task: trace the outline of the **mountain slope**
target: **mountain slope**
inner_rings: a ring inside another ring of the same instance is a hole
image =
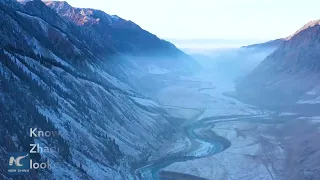
[[[251,45],[241,47],[243,48],[276,48],[280,45],[286,40],[281,38],[279,39],[271,40],[263,43],[253,44]]]
[[[320,65],[319,61],[320,55],[320,31],[319,20],[315,21],[311,21],[304,26],[293,35],[285,39],[285,41],[270,55],[250,74],[237,86],[238,97],[251,102],[262,105],[275,106],[286,106],[294,103],[302,99],[316,98],[319,94],[319,86],[318,88],[319,81]]]
[[[24,2],[20,4],[14,1],[0,0],[0,7],[0,86],[0,135],[6,139],[0,139],[3,146],[0,151],[0,169],[1,179],[6,179],[7,153],[18,151],[29,151],[29,143],[35,142],[45,146],[58,147],[60,151],[36,154],[34,158],[37,162],[48,159],[55,164],[52,169],[33,173],[29,176],[20,177],[20,179],[125,179],[134,177],[131,171],[131,163],[137,162],[162,145],[165,141],[170,139],[175,127],[168,121],[164,110],[132,88],[122,79],[129,79],[127,69],[117,65],[116,60],[122,61],[126,58],[120,57],[122,52],[111,44],[105,46],[106,41],[100,41],[95,30],[85,27],[80,27],[60,16],[42,2],[37,0]],[[59,136],[49,140],[44,138],[28,137],[30,128],[37,128],[46,131],[59,131]],[[128,49],[128,53],[135,53],[134,49]],[[176,56],[171,51],[167,51],[168,55]],[[172,49],[171,45],[160,45]],[[127,41],[124,37],[120,41]],[[154,51],[159,47],[154,46]],[[92,38],[94,34],[96,39]]]
[[[139,62],[140,59],[150,59],[157,60],[158,66],[166,68],[177,68],[182,65],[191,68],[198,68],[196,63],[188,56],[178,49],[172,44],[164,40],[158,38],[157,36],[150,33],[131,21],[125,20],[115,15],[109,15],[102,11],[93,9],[83,8],[77,8],[70,6],[67,2],[59,1],[46,1],[45,3],[54,10],[62,17],[66,20],[72,22],[83,29],[90,34],[90,38],[98,40],[101,45],[104,46],[111,47],[121,54],[129,55],[131,58],[138,57],[134,60]]]

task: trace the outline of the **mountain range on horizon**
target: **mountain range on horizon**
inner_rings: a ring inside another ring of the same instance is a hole
[[[248,39],[244,38],[240,39],[222,38],[210,38],[206,39],[202,38],[196,38],[184,39],[180,39],[166,38],[170,41],[178,43],[212,43],[220,42],[221,43],[236,43],[234,42],[240,43],[257,42],[265,42],[269,40],[267,39]],[[248,45],[250,45],[249,43]]]

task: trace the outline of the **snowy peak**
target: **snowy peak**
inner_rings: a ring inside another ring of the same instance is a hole
[[[85,25],[90,26],[90,25],[99,23],[101,21],[107,22],[110,25],[119,21],[120,20],[125,21],[117,16],[107,14],[102,11],[93,9],[83,8],[77,8],[73,7],[66,2],[64,1],[44,1],[45,4],[56,11],[59,14],[63,17],[70,19],[72,21],[78,25]]]
[[[63,30],[67,31],[69,24],[62,19],[57,13],[50,8],[45,5],[42,1],[38,0],[34,0],[32,1],[26,1],[23,5],[23,11],[28,14],[34,16],[38,17],[44,20],[49,24],[62,30]]]
[[[292,35],[286,38],[286,40],[290,40],[291,39],[295,36],[299,34],[301,32],[310,28],[312,28],[316,26],[319,26],[320,24],[320,19],[316,20],[310,21],[307,23]]]
[[[42,1],[48,6],[53,7],[59,10],[59,12],[66,12],[70,11],[73,7],[70,5],[65,1],[58,1],[60,2],[52,1]]]
[[[110,47],[122,54],[133,56],[142,56],[150,58],[151,57],[157,57],[163,59],[168,59],[179,62],[183,59],[190,62],[194,65],[195,64],[191,58],[177,48],[172,44],[143,29],[132,21],[123,19],[115,15],[110,15],[100,10],[84,8],[77,8],[70,6],[67,2],[53,1],[45,1],[46,5],[51,8],[68,22],[72,23],[89,34],[90,38],[96,40],[96,44],[99,44],[103,47]]]

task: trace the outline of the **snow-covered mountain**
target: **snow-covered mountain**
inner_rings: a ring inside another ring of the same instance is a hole
[[[238,97],[256,104],[272,106],[286,106],[292,104],[299,103],[310,104],[310,102],[315,102],[320,95],[319,81],[320,65],[319,61],[320,35],[319,19],[308,23],[292,35],[286,38],[283,43],[237,86]]]
[[[45,146],[59,147],[59,151],[55,152],[36,154],[33,158],[38,161],[50,160],[55,165],[49,170],[34,172],[27,176],[16,177],[19,179],[133,179],[132,165],[142,159],[149,153],[161,146],[168,139],[175,128],[168,119],[165,111],[154,102],[145,96],[132,85],[137,76],[136,72],[140,72],[152,67],[152,72],[168,72],[191,68],[198,66],[192,59],[170,43],[160,39],[133,23],[97,10],[73,8],[65,2],[43,2],[38,0],[17,2],[9,0],[0,0],[0,122],[1,147],[0,152],[0,179],[11,179],[6,175],[7,159],[7,152],[29,151],[31,142],[35,142]],[[60,136],[52,138],[29,137],[30,128],[37,128],[46,131],[58,131]],[[151,72],[141,72],[146,74]]]
[[[188,56],[178,49],[172,44],[167,41],[160,39],[155,35],[150,33],[131,21],[123,19],[115,15],[109,15],[102,11],[98,10],[83,8],[75,8],[71,6],[66,2],[56,1],[46,1],[45,3],[54,10],[67,21],[72,22],[81,28],[90,35],[90,39],[96,39],[101,46],[111,47],[119,53],[137,57],[134,61],[138,61],[141,59],[156,59],[162,67],[170,68],[176,68],[182,64],[183,61],[185,67],[186,66],[193,65],[189,68],[198,68],[196,63],[192,64],[192,60]]]

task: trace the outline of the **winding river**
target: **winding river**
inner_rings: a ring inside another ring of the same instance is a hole
[[[195,133],[195,130],[200,128],[207,127],[217,122],[224,121],[228,119],[233,118],[231,116],[229,117],[221,117],[209,118],[184,126],[184,130],[187,136],[191,141],[191,142],[196,141],[204,143],[210,143],[213,148],[209,148],[208,151],[200,156],[188,155],[193,153],[192,152],[186,153],[179,155],[170,155],[166,157],[161,158],[157,160],[148,162],[146,165],[140,168],[135,171],[141,179],[146,180],[160,180],[159,174],[162,169],[176,162],[182,162],[190,160],[198,159],[199,158],[208,157],[221,152],[230,146],[230,141],[223,137],[217,135],[209,138],[208,137],[204,137]],[[240,118],[244,116],[236,116]],[[215,120],[213,123],[209,121]]]
[[[206,127],[212,127],[215,123],[226,122],[247,121],[245,122],[268,124],[280,124],[291,120],[298,117],[297,115],[283,116],[271,116],[263,113],[263,112],[259,115],[238,115],[234,116],[214,117],[206,118],[196,122],[189,124],[184,125],[183,128],[187,136],[191,141],[191,142],[198,141],[211,144],[215,148],[210,148],[206,153],[198,156],[190,155],[195,151],[189,150],[189,153],[182,154],[178,155],[169,155],[154,161],[150,161],[146,163],[143,167],[136,169],[136,175],[139,174],[142,180],[160,180],[160,173],[162,169],[176,162],[182,162],[199,158],[208,157],[221,152],[230,147],[231,143],[228,139],[217,135],[212,135],[208,137],[204,137],[196,133],[195,134],[195,130]]]

